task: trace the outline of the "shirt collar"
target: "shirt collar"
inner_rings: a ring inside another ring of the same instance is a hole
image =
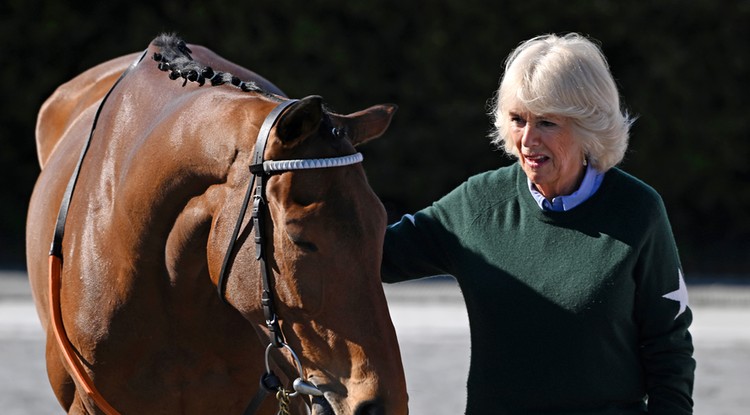
[[[598,189],[605,174],[598,171],[589,163],[586,169],[585,174],[580,186],[576,191],[569,195],[560,196],[553,198],[551,202],[546,199],[537,189],[535,185],[527,178],[528,187],[532,195],[539,206],[542,210],[553,211],[569,211],[576,207],[591,197]]]

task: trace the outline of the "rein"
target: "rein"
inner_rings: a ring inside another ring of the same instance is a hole
[[[247,415],[255,413],[269,393],[275,392],[281,407],[288,403],[288,398],[301,394],[313,396],[322,396],[324,392],[304,380],[304,372],[298,356],[285,341],[274,306],[272,279],[267,267],[264,230],[265,216],[268,212],[265,197],[266,182],[272,175],[290,171],[338,167],[360,163],[363,159],[361,153],[330,158],[291,160],[265,160],[264,155],[269,135],[277,120],[289,106],[293,105],[298,100],[288,100],[280,103],[268,114],[259,131],[250,171],[252,175],[222,266],[217,286],[219,297],[226,304],[226,282],[229,270],[229,264],[254,188],[251,228],[255,227],[256,258],[259,262],[263,287],[261,298],[266,325],[270,333],[270,341],[265,352],[266,373],[262,375],[258,392],[242,414]],[[108,415],[120,415],[96,388],[66,332],[62,318],[61,301],[63,256],[62,243],[70,204],[85,156],[90,146],[102,108],[115,88],[145,57],[147,50],[123,72],[103,98],[95,114],[90,133],[83,147],[76,166],[69,180],[61,201],[49,255],[49,306],[54,337],[74,380],[101,411]],[[287,391],[270,368],[270,352],[273,348],[286,350],[291,356],[297,369],[299,377],[293,382],[293,391]]]
[[[120,415],[117,411],[111,406],[95,387],[93,382],[85,370],[68,336],[63,323],[61,308],[61,278],[63,261],[62,254],[62,241],[71,199],[79,176],[83,161],[91,143],[102,108],[114,89],[142,60],[146,56],[147,50],[123,72],[103,98],[95,114],[90,133],[84,145],[75,168],[67,185],[59,210],[49,256],[49,295],[48,302],[50,310],[54,336],[75,381],[106,415]]]

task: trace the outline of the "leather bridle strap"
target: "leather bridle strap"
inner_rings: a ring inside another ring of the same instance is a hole
[[[269,329],[271,341],[276,347],[280,347],[283,341],[283,337],[273,305],[270,277],[267,267],[264,248],[263,217],[265,190],[265,178],[268,174],[264,172],[263,167],[264,155],[270,133],[277,120],[286,108],[298,101],[296,100],[287,100],[276,106],[266,117],[258,133],[250,170],[252,178],[246,191],[235,226],[223,262],[217,286],[219,296],[223,302],[228,303],[226,296],[226,281],[228,274],[228,264],[240,231],[253,189],[255,186],[255,195],[253,204],[252,219],[250,223],[251,230],[255,227],[256,258],[259,262],[263,289],[261,300],[268,329]],[[267,372],[261,379],[259,387],[253,398],[244,411],[242,415],[252,415],[256,413],[269,394],[281,386],[276,376]]]
[[[249,169],[256,179],[256,189],[253,204],[252,217],[255,230],[256,258],[259,262],[263,289],[261,299],[266,325],[269,331],[271,343],[280,348],[284,340],[275,310],[272,289],[271,276],[267,266],[266,250],[264,245],[265,239],[264,225],[266,209],[265,193],[266,179],[271,175],[264,171],[263,166],[265,150],[271,130],[285,109],[298,101],[296,100],[289,100],[279,104],[268,115],[260,129],[256,143],[252,163]]]
[[[269,113],[261,126],[257,137],[251,166],[250,170],[252,177],[245,194],[240,210],[222,265],[217,286],[218,294],[222,301],[227,303],[226,296],[226,286],[229,269],[229,261],[232,256],[239,232],[241,228],[257,178],[263,175],[262,165],[264,157],[264,154],[270,132],[275,123],[278,118],[288,106],[294,104],[298,100],[288,100],[279,104]],[[255,221],[250,222],[251,229],[255,225]],[[265,273],[262,273],[265,281]]]
[[[62,258],[62,240],[64,235],[65,225],[70,203],[77,180],[79,176],[83,161],[88,150],[94,134],[100,114],[105,103],[113,91],[126,75],[134,69],[142,60],[148,51],[146,49],[120,76],[103,98],[99,105],[95,114],[89,135],[83,147],[76,166],[67,185],[58,214],[55,230],[51,247],[50,254]]]
[[[77,180],[79,176],[83,161],[91,143],[102,108],[112,92],[122,79],[139,64],[146,55],[147,50],[123,72],[103,98],[96,111],[90,133],[84,145],[75,168],[65,190],[59,210],[49,256],[49,294],[48,303],[51,315],[51,320],[53,331],[57,344],[70,371],[78,386],[94,401],[95,405],[107,415],[120,415],[117,411],[111,406],[96,388],[84,368],[75,350],[68,337],[63,323],[61,305],[61,293],[62,285],[61,278],[63,261],[62,256],[62,243],[68,211]]]

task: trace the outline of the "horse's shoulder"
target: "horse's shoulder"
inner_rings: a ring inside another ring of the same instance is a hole
[[[38,160],[42,168],[46,165],[51,155],[64,135],[79,118],[85,114],[86,110],[98,104],[120,75],[136,58],[137,53],[116,58],[98,65],[85,71],[74,78],[58,87],[53,93],[43,104],[38,114],[36,129],[36,140]]]

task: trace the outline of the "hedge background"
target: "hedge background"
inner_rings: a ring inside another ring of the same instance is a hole
[[[167,0],[146,2],[115,0],[91,2],[52,0],[4,0],[0,6],[0,77],[3,90],[0,106],[0,164],[4,169],[0,208],[0,264],[6,267],[24,267],[23,242],[27,202],[39,169],[33,144],[37,109],[58,85],[99,62],[144,48],[160,31],[176,32],[189,42],[206,45],[224,56],[269,78],[292,97],[321,94],[334,109],[345,114],[382,101],[397,103],[400,108],[387,135],[362,147],[371,184],[394,214],[422,208],[475,173],[511,163],[488,144],[489,123],[486,104],[496,88],[505,56],[520,42],[538,34],[578,31],[600,41],[630,112],[640,116],[632,131],[630,148],[622,167],[655,187],[665,199],[687,275],[750,275],[750,158],[748,84],[750,49],[750,1],[672,0],[633,3],[616,0],[520,1],[441,0],[437,1],[382,0],[365,2],[322,0],[291,1]]]

